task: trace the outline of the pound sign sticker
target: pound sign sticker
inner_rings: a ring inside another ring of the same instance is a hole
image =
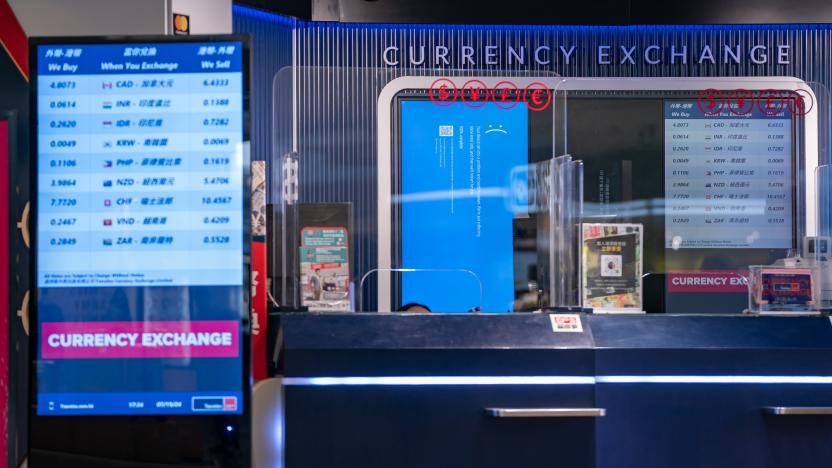
[[[443,107],[449,106],[455,102],[458,96],[456,85],[450,80],[446,78],[439,78],[432,83],[429,90],[429,97],[432,102],[437,105]]]
[[[516,106],[520,99],[520,93],[518,92],[518,88],[514,83],[507,81],[502,81],[497,83],[492,91],[492,99],[495,104],[502,109],[510,109]]]
[[[523,98],[528,108],[532,111],[538,112],[548,108],[551,103],[552,94],[548,87],[541,83],[537,82],[533,82],[526,87],[523,94]]]
[[[488,100],[489,94],[485,83],[479,80],[474,79],[466,82],[461,88],[462,100],[465,105],[472,108],[479,108],[485,105]]]

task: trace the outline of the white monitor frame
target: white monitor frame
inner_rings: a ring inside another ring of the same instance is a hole
[[[491,88],[508,78],[521,89],[535,82],[540,83],[558,91],[684,91],[713,88],[722,90],[741,88],[752,91],[771,89],[807,92],[817,104],[817,97],[807,82],[795,77],[772,77],[640,78],[594,78],[534,77],[466,76],[457,78],[463,81],[475,79],[484,83],[486,87]],[[377,168],[378,270],[383,271],[392,268],[391,170],[392,166],[392,136],[391,129],[394,98],[403,90],[429,90],[436,76],[404,76],[391,81],[382,90],[377,100],[378,110],[377,139],[378,147]],[[815,173],[819,163],[818,111],[806,113],[803,127],[805,187],[805,236],[816,236],[816,192]],[[377,309],[385,309],[391,305],[391,286],[389,275],[378,274]]]

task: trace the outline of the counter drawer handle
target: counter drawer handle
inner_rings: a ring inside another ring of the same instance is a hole
[[[602,417],[606,415],[606,408],[486,408],[486,413],[490,416],[500,418],[553,418]]]
[[[768,414],[780,416],[801,415],[828,415],[832,416],[832,407],[798,407],[776,406],[768,406],[763,408],[764,412]]]

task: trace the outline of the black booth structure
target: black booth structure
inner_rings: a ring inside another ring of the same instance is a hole
[[[272,97],[254,108],[253,158],[267,160],[274,232],[280,231],[287,184],[299,204],[351,203],[350,250],[353,312],[291,312],[278,288],[272,291],[283,308],[270,311],[268,325],[270,378],[255,387],[255,463],[285,467],[520,467],[543,466],[598,467],[803,467],[824,466],[832,457],[832,367],[832,326],[826,316],[779,317],[744,314],[746,290],[699,295],[692,291],[667,301],[672,268],[663,254],[651,257],[645,271],[645,315],[576,314],[579,327],[558,327],[558,313],[479,313],[463,309],[427,314],[389,313],[408,300],[400,293],[406,272],[381,286],[385,268],[405,267],[396,239],[402,216],[396,197],[407,182],[401,174],[403,101],[429,101],[428,87],[411,85],[433,79],[553,80],[552,90],[571,80],[660,78],[666,80],[798,80],[816,91],[819,107],[828,105],[825,91],[832,83],[832,67],[826,58],[832,39],[828,25],[789,24],[808,20],[799,7],[789,15],[765,3],[742,13],[722,7],[688,9],[629,2],[627,10],[595,5],[572,6],[552,18],[518,8],[497,18],[481,10],[466,17],[452,7],[410,11],[403,3],[296,2],[283,8],[255,0],[235,7],[235,30],[253,32],[254,88]],[[560,130],[570,117],[591,127],[603,118],[602,108],[587,108],[577,115],[553,112],[550,121],[536,114],[529,118],[528,164],[566,153],[585,162],[585,195],[596,188],[606,158],[622,157],[606,146],[620,145],[618,154],[664,152],[660,123],[640,126],[636,110],[652,108],[644,93],[631,96],[642,101],[617,114],[622,120],[592,137]],[[585,206],[622,203],[665,197],[664,162],[637,168],[632,190],[613,184],[609,197],[586,195]],[[795,233],[825,232],[830,219],[823,200],[795,224]],[[755,254],[712,252],[693,269],[733,268]],[[270,277],[279,285],[286,260],[285,239],[270,236]],[[816,166],[829,165],[829,121],[818,119]],[[648,227],[645,248],[662,244],[663,231],[650,224],[664,214],[651,213],[642,221]],[[805,121],[798,119],[793,132],[794,154],[806,155]],[[820,193],[800,195],[804,182],[795,182],[794,213]],[[765,251],[763,264],[785,256],[799,244]],[[698,89],[692,85],[667,98],[694,100]],[[433,282],[432,298],[452,293],[442,281]],[[663,186],[653,195],[638,193],[638,182]],[[534,134],[535,128],[555,127],[551,141]],[[385,94],[396,80],[405,83],[393,98]],[[815,170],[795,163],[795,178]],[[294,178],[286,179],[286,161],[293,161]],[[529,228],[518,222],[513,235],[516,249],[519,232]],[[391,187],[391,205],[377,201]],[[269,54],[257,49],[258,41],[269,41]],[[555,93],[554,100],[562,106],[569,100]],[[582,137],[598,146],[573,144]],[[829,8],[818,5],[814,11],[822,17]],[[600,12],[598,21],[581,9]],[[571,138],[573,152],[561,147]],[[806,216],[815,224],[804,231]],[[421,217],[429,227],[436,219]]]
[[[44,361],[41,342],[35,265],[29,259],[27,201],[39,191],[32,152],[42,144],[27,95],[28,73],[0,52],[0,118],[16,124],[9,138],[9,217],[22,227],[8,226],[10,338],[9,464],[35,466],[249,466],[284,468],[698,467],[813,468],[832,464],[832,222],[832,6],[816,0],[782,9],[774,0],[703,3],[692,7],[634,0],[557,5],[523,0],[511,6],[490,1],[475,6],[398,0],[243,1],[232,4],[234,35],[213,39],[239,61],[234,155],[242,162],[232,175],[243,196],[233,218],[220,218],[237,228],[233,291],[220,300],[201,289],[184,291],[180,301],[155,302],[135,291],[121,326],[138,328],[141,314],[189,312],[176,320],[183,333],[197,321],[226,321],[229,354],[176,354],[176,378],[190,386],[194,367],[213,387],[187,395],[190,409],[75,413],[59,419],[42,397]],[[598,256],[596,276],[627,277],[635,286],[609,287],[617,305],[589,307],[586,230],[619,227],[635,238],[627,255]],[[129,362],[147,374],[123,372],[111,384],[168,384],[171,355],[150,355]],[[265,176],[257,217],[268,248],[251,248],[249,216],[249,161]],[[771,291],[757,285],[756,269],[785,268],[786,309],[766,308]],[[156,37],[161,45],[192,45],[206,38]],[[34,289],[34,338],[29,340],[27,290]],[[104,359],[81,352],[75,358],[83,369]],[[534,89],[550,99],[538,110],[528,101]],[[474,81],[487,91],[481,106],[467,85]],[[116,315],[104,307],[89,307],[103,323]],[[229,86],[229,80],[202,78],[202,86]],[[460,101],[444,102],[443,79]],[[226,96],[193,99],[227,106]],[[83,377],[79,389],[95,388],[98,382]],[[264,323],[255,304],[270,304]],[[118,297],[123,285],[104,292]]]

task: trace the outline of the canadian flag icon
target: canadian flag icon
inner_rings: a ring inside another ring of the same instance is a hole
[[[235,397],[224,397],[223,400],[223,409],[227,411],[235,411],[237,408],[237,398]]]

